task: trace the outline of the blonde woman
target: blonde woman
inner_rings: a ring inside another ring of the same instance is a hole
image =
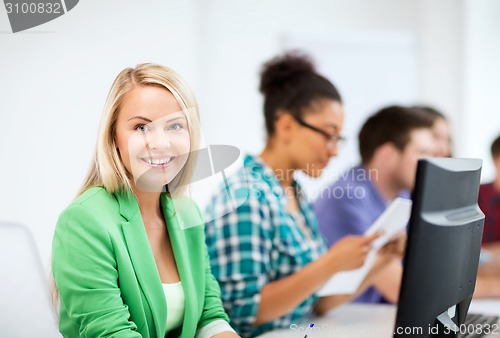
[[[136,67],[123,70],[114,81],[105,104],[92,165],[78,197],[63,211],[58,220],[53,241],[52,269],[59,296],[59,329],[65,337],[201,337],[233,338],[238,337],[230,327],[220,299],[220,290],[210,271],[200,213],[195,206],[178,213],[174,197],[179,195],[187,182],[195,159],[192,154],[197,148],[199,132],[197,106],[195,99],[183,80],[172,70],[156,64],[141,64]]]

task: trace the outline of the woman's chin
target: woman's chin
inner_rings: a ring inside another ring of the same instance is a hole
[[[165,186],[170,183],[175,176],[171,177],[170,175],[148,171],[139,177],[135,179],[135,186],[140,190],[146,192],[165,192]]]
[[[162,192],[167,191],[165,187],[167,183],[163,184],[160,183],[162,182],[147,182],[140,180],[139,180],[135,182],[135,184],[136,188],[141,191],[146,192]]]
[[[308,163],[302,171],[308,176],[312,178],[319,178],[324,172],[329,162],[325,161],[320,161],[322,162],[313,162]]]
[[[307,171],[306,170],[305,174],[310,177],[313,178],[319,178],[323,173],[324,169],[311,169]]]

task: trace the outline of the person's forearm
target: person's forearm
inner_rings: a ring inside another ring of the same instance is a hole
[[[338,266],[328,255],[326,255],[309,264],[301,270],[285,278],[266,284],[262,289],[260,293],[261,299],[255,323],[257,325],[274,320],[291,311],[306,299],[318,289],[335,273],[339,271]]]
[[[478,275],[476,281],[474,296],[474,298],[495,298],[500,297],[500,285],[499,280],[500,276],[492,276]]]
[[[341,305],[349,302],[353,300],[357,295],[357,293],[353,294],[341,295],[334,295],[322,297],[319,299],[314,308],[314,313],[319,316],[322,316],[329,311]]]
[[[374,286],[378,292],[382,295],[385,300],[393,304],[397,303],[398,301],[401,284],[403,269],[401,261],[397,259],[395,259],[387,265],[374,279]]]

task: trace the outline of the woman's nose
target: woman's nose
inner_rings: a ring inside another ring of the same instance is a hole
[[[165,130],[161,129],[162,130],[159,129],[148,135],[148,144],[149,148],[154,149],[166,149],[170,148],[171,144],[171,142],[170,138],[168,134]]]
[[[334,157],[338,155],[338,147],[335,143],[335,145],[329,147],[329,155],[330,157]]]

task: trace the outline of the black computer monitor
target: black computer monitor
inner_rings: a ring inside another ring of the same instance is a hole
[[[433,158],[419,161],[417,171],[415,188],[412,195],[413,203],[409,226],[407,247],[404,259],[404,268],[397,313],[394,337],[455,337],[455,331],[464,322],[475,287],[484,221],[484,216],[477,204],[482,161],[477,159]]]

